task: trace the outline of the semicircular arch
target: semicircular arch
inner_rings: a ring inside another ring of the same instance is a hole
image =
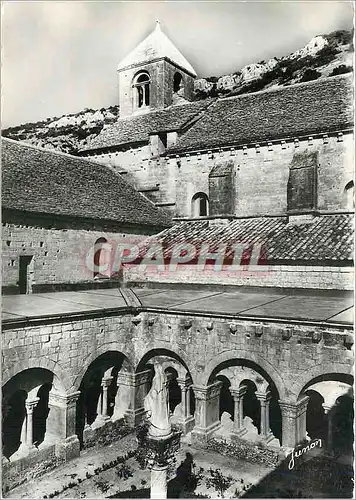
[[[2,376],[2,385],[4,386],[14,377],[25,370],[41,368],[53,373],[54,376],[53,383],[58,389],[64,392],[70,392],[73,388],[72,380],[68,371],[64,370],[60,363],[53,360],[47,357],[42,357],[38,358],[30,358],[22,360],[11,366],[3,369]]]
[[[132,373],[133,371],[133,364],[130,357],[126,351],[124,346],[115,342],[109,342],[101,345],[93,351],[91,355],[87,357],[83,363],[80,371],[77,375],[74,381],[74,386],[76,391],[80,386],[81,382],[86,372],[92,363],[98,358],[108,352],[116,352],[123,355],[128,364]]]
[[[255,366],[258,373],[258,368],[267,375],[274,384],[279,394],[279,398],[282,399],[287,398],[288,390],[280,374],[271,363],[256,353],[249,352],[242,350],[229,350],[220,352],[210,359],[205,368],[198,376],[201,385],[205,386],[207,385],[212,374],[219,366],[227,362],[234,361],[248,362]]]
[[[327,365],[323,364],[317,365],[310,369],[305,371],[300,375],[291,388],[291,391],[297,400],[304,391],[310,386],[318,381],[324,380],[347,381],[351,386],[353,382],[353,376],[351,372],[351,367],[349,374],[345,369],[345,365],[340,363],[328,363]]]
[[[155,342],[149,346],[149,350],[142,354],[138,363],[136,367],[136,372],[140,371],[147,362],[151,359],[157,356],[166,356],[171,358],[175,360],[181,364],[190,374],[193,379],[195,373],[189,367],[189,361],[187,353],[177,346],[176,345],[175,350],[170,349],[168,345],[163,343]]]

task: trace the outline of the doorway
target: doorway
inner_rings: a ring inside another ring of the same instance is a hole
[[[20,294],[27,294],[32,292],[32,288],[33,260],[33,256],[19,256],[19,288]]]

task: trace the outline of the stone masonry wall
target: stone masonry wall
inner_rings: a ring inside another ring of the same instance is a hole
[[[118,351],[127,356],[132,369],[144,366],[139,364],[144,355],[156,349],[185,363],[190,373],[194,384],[206,386],[214,369],[228,361],[238,360],[249,365],[274,384],[282,400],[295,401],[303,387],[317,376],[330,373],[351,374],[353,365],[352,340],[347,328],[284,323],[243,321],[226,318],[212,318],[207,315],[172,314],[149,312],[141,312],[135,319],[129,314],[119,313],[82,319],[65,319],[46,324],[3,329],[3,384],[18,373],[29,368],[42,367],[54,373],[56,387],[69,393],[77,390],[88,367],[98,356],[108,351]],[[11,383],[12,390],[16,390],[16,384]]]
[[[98,229],[90,230],[65,228],[61,229],[51,229],[27,225],[25,220],[23,226],[10,223],[4,223],[2,231],[2,286],[16,288],[19,280],[19,255],[33,256],[33,266],[32,285],[40,284],[71,283],[76,283],[93,279],[93,271],[86,266],[85,261],[88,252],[94,245],[98,238],[104,237],[109,241],[141,240],[147,236],[138,231],[131,233],[123,229],[122,232],[111,232]]]
[[[154,201],[161,203],[176,203],[171,209],[175,215],[181,217],[191,217],[191,201],[195,193],[204,191],[209,197],[209,174],[213,167],[222,162],[233,160],[235,178],[232,196],[235,200],[233,211],[234,215],[243,216],[270,215],[285,214],[287,210],[287,186],[290,165],[295,152],[310,151],[318,151],[319,166],[317,173],[317,209],[324,211],[332,211],[352,209],[348,205],[344,190],[347,183],[353,179],[354,164],[353,155],[353,135],[348,133],[341,136],[335,134],[329,137],[308,139],[279,141],[269,145],[265,144],[214,151],[182,155],[178,157],[155,159],[149,145],[129,148],[125,150],[92,157],[126,172],[125,178],[139,188],[159,185],[159,193],[154,193]]]
[[[258,271],[251,270],[235,272],[214,272],[209,265],[203,272],[196,270],[195,266],[181,265],[173,272],[159,272],[156,267],[148,268],[144,271],[138,266],[124,268],[123,278],[126,283],[135,282],[178,283],[201,284],[209,284],[247,286],[274,287],[320,289],[353,290],[354,286],[354,269],[350,267],[300,266],[277,265],[264,267],[260,266]]]

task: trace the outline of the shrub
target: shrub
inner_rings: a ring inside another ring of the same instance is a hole
[[[353,71],[353,69],[351,66],[347,66],[344,64],[341,65],[336,67],[335,67],[329,76],[334,76],[348,73]]]
[[[208,489],[212,487],[216,490],[221,498],[224,498],[224,492],[230,487],[234,480],[232,476],[224,476],[220,469],[209,469],[210,476],[206,480],[206,484]]]
[[[306,82],[318,79],[321,75],[321,73],[314,69],[308,69],[310,68],[306,69],[301,79],[300,78],[300,82]]]

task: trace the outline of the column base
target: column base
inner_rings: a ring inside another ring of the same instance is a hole
[[[244,436],[248,432],[246,428],[244,427],[239,428],[241,429],[234,430],[232,431],[231,436],[232,438],[237,437],[235,438],[240,438]]]
[[[108,416],[98,415],[95,420],[91,425],[91,429],[95,430],[96,429],[104,426],[110,419],[110,417]]]
[[[80,454],[80,444],[77,435],[72,436],[67,438],[63,441],[58,441],[55,445],[55,453],[57,457],[62,459],[65,461],[78,457]]]
[[[261,440],[264,444],[268,444],[269,443],[275,439],[276,439],[272,432],[270,431],[267,435],[263,436],[261,436]]]
[[[34,453],[38,452],[38,450],[33,444],[30,448],[29,446],[25,444],[21,444],[17,451],[15,452],[9,457],[9,461],[12,462],[16,461],[25,457],[32,453]]]
[[[180,420],[175,423],[179,426],[179,428],[182,430],[183,434],[187,434],[188,433],[194,429],[195,421],[195,420],[194,416],[190,416],[188,417]]]
[[[211,425],[207,428],[202,428],[196,427],[193,429],[191,437],[192,437],[192,445],[195,446],[205,446],[207,443],[211,438],[213,433],[221,426],[221,423],[222,422],[218,421]]]
[[[146,412],[144,408],[142,406],[142,408],[134,410],[129,409],[126,411],[124,416],[126,421],[128,425],[134,428],[135,427],[141,423]]]

